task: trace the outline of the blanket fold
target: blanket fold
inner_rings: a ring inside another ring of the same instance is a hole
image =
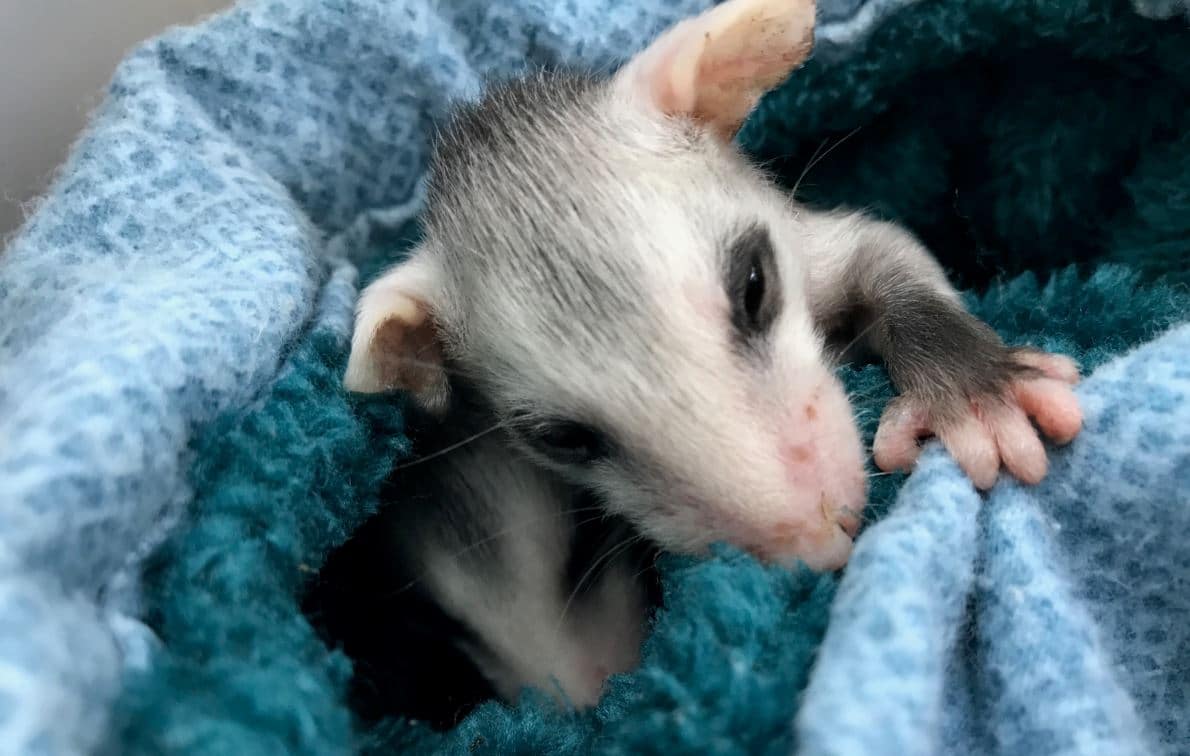
[[[638,672],[615,679],[596,712],[567,716],[532,695],[518,706],[484,705],[448,734],[398,720],[364,731],[344,703],[351,661],[322,644],[298,608],[303,587],[326,555],[374,510],[377,486],[393,458],[408,453],[398,402],[345,396],[339,387],[357,287],[414,241],[431,133],[455,101],[476,97],[483,81],[547,64],[609,69],[667,25],[712,1],[249,0],[192,28],[174,30],[132,52],[47,196],[0,256],[0,751],[18,753],[334,753],[356,751],[691,753],[1190,753],[1184,710],[1190,679],[1190,555],[1181,541],[1190,511],[1190,330],[1170,328],[1190,318],[1190,5],[1183,0],[969,0],[820,0],[816,57],[753,114],[740,141],[804,201],[864,207],[910,226],[969,289],[969,304],[1010,341],[1071,353],[1087,367],[1085,435],[1055,455],[1050,478],[1033,490],[1006,483],[980,498],[939,450],[928,451],[915,476],[874,476],[870,524],[843,579],[764,567],[728,548],[705,560],[668,558],[662,568],[666,598]],[[890,387],[878,367],[847,372],[869,439]]]
[[[804,753],[1126,753],[1182,752],[1190,743],[1183,703],[1190,681],[1183,664],[1190,637],[1181,619],[1190,615],[1188,548],[1169,536],[1189,525],[1186,424],[1190,417],[1190,373],[1183,363],[1190,350],[1190,327],[1183,327],[1096,372],[1079,391],[1087,413],[1084,437],[1057,457],[1048,479],[1034,489],[1003,481],[983,505],[952,463],[936,448],[901,493],[898,508],[861,540],[837,596],[831,620],[797,723]]]

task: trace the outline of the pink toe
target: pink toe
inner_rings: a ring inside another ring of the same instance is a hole
[[[1082,413],[1077,397],[1067,384],[1048,379],[1037,379],[1019,383],[1015,389],[1015,396],[1022,409],[1035,420],[1045,435],[1060,444],[1068,443],[1080,432],[1082,425]]]
[[[873,444],[873,452],[876,465],[883,471],[906,470],[911,469],[920,453],[918,439],[926,430],[923,412],[910,401],[900,396],[891,401],[882,415]]]
[[[1048,468],[1048,461],[1045,449],[1025,414],[1018,406],[1005,406],[997,410],[990,422],[1001,459],[1009,472],[1023,482],[1029,484],[1039,483],[1045,476]]]
[[[973,412],[964,416],[959,422],[943,431],[940,435],[945,446],[977,488],[984,490],[991,488],[997,479],[1000,462],[996,447],[991,432]]]

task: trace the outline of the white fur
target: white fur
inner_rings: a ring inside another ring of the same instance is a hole
[[[564,705],[585,708],[597,703],[607,676],[632,669],[637,664],[647,616],[645,593],[638,576],[639,567],[621,550],[596,563],[584,583],[589,590],[573,593],[566,576],[573,522],[598,516],[590,512],[566,512],[567,492],[545,474],[509,457],[492,441],[467,450],[467,460],[460,462],[480,499],[469,503],[470,508],[483,505],[488,517],[495,517],[488,547],[498,558],[471,559],[424,536],[418,545],[427,584],[439,604],[474,633],[479,643],[464,648],[505,701],[515,701],[524,688],[533,687],[551,695]]]

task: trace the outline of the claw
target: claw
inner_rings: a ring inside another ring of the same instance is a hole
[[[1082,412],[1077,399],[1069,385],[1052,379],[1036,379],[1018,382],[1013,388],[1016,401],[1028,416],[1033,418],[1044,434],[1058,444],[1067,444],[1080,432],[1082,425]]]
[[[1037,484],[1048,472],[1048,459],[1041,434],[1060,444],[1069,443],[1082,429],[1082,413],[1072,387],[1079,379],[1078,365],[1067,357],[1022,349],[1013,355],[1020,364],[1037,369],[1042,375],[1017,376],[999,397],[976,399],[962,398],[944,408],[932,406],[915,397],[903,395],[891,401],[880,421],[873,447],[876,465],[886,471],[911,469],[920,452],[918,438],[935,433],[978,489],[993,487],[1002,466],[1024,483]]]

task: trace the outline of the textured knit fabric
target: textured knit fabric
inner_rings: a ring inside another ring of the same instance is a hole
[[[893,506],[901,476],[874,477],[872,519],[894,512],[863,535],[834,606],[835,578],[766,568],[728,549],[709,560],[670,559],[664,567],[666,599],[639,672],[617,679],[601,708],[586,717],[562,716],[534,699],[512,708],[488,704],[446,736],[400,721],[362,732],[343,701],[349,661],[322,646],[297,606],[308,575],[373,510],[377,484],[393,457],[407,452],[398,405],[347,398],[339,388],[360,262],[392,260],[413,235],[430,135],[452,102],[476,96],[484,79],[553,63],[608,68],[668,23],[706,7],[708,0],[532,2],[251,1],[192,29],[175,30],[133,52],[45,200],[0,256],[0,752],[336,753],[371,747],[486,752],[905,753],[966,747],[1008,753],[1186,752],[1187,636],[1187,469],[1186,333],[1170,336],[1087,383],[1088,428],[1037,490],[1004,484],[984,504],[937,450]],[[916,230],[975,295],[971,305],[1011,341],[1062,350],[1094,367],[1187,317],[1190,225],[1190,39],[1177,2],[1116,2],[822,0],[816,59],[764,104],[740,138],[792,188],[815,152],[825,155],[797,187],[805,200],[865,206]],[[889,389],[879,369],[849,372],[869,432]]]
[[[1190,525],[1190,406],[1190,325],[1100,369],[1079,391],[1087,415],[1084,434],[1071,448],[1056,454],[1050,476],[1035,489],[1004,481],[984,503],[950,460],[935,448],[903,490],[896,510],[861,539],[838,592],[820,658],[795,722],[804,754],[917,753],[1108,754],[1186,753],[1190,746],[1190,723],[1185,716],[1190,680],[1186,665],[1190,642],[1190,549],[1182,536]]]

